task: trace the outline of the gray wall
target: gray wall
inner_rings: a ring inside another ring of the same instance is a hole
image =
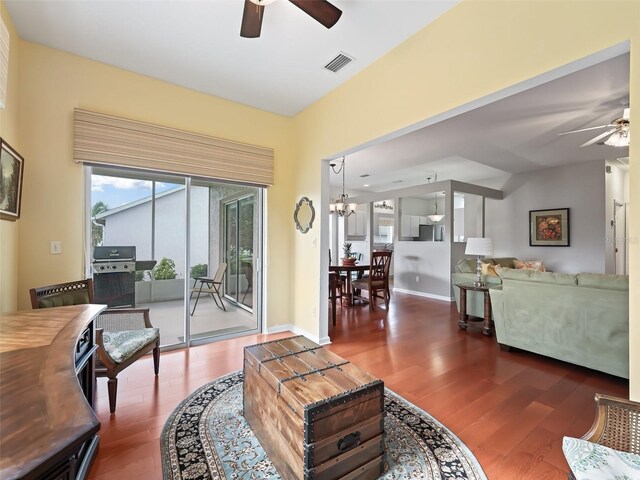
[[[511,256],[524,260],[542,260],[550,271],[572,273],[585,272],[604,273],[605,267],[605,165],[603,160],[590,162],[491,179],[475,183],[504,191],[504,200],[486,199],[486,236],[494,239],[494,257]],[[570,207],[570,247],[529,247],[529,210],[552,209]]]

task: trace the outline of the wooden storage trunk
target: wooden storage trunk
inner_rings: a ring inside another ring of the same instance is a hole
[[[313,479],[320,480],[346,479],[351,480],[377,479],[384,469],[384,383],[301,335],[246,347],[244,351],[244,416],[282,477],[287,480]]]

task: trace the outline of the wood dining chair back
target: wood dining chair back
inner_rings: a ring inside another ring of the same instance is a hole
[[[116,409],[117,389],[117,374],[148,353],[153,352],[154,371],[157,376],[159,372],[160,337],[159,329],[153,327],[150,321],[148,308],[137,308],[121,309],[106,309],[96,319],[96,345],[98,345],[96,363],[96,377],[108,377],[108,388],[110,412],[114,413]],[[92,278],[77,281],[30,289],[32,309],[37,309],[94,303]]]
[[[375,307],[376,298],[380,298],[385,301],[385,305],[388,309],[390,299],[389,278],[389,274],[392,251],[372,251],[371,263],[368,277],[359,279],[352,281],[352,292],[355,296],[356,291],[365,290],[369,291],[369,307],[372,311]]]

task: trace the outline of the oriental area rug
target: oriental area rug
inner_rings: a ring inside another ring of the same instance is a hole
[[[162,432],[161,441],[164,480],[182,480],[281,479],[242,415],[243,401],[243,372],[236,372],[215,380],[198,389],[180,404],[169,417]],[[487,480],[482,468],[467,447],[449,430],[428,414],[389,390],[385,388],[385,437],[386,455],[385,470],[380,479],[390,480],[411,479],[440,480]]]

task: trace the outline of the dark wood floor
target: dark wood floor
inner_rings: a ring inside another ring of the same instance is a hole
[[[338,307],[338,327],[330,329],[333,351],[384,380],[386,386],[430,413],[460,437],[476,456],[490,480],[565,479],[567,470],[561,449],[562,435],[581,436],[589,427],[594,417],[593,394],[599,392],[628,398],[628,381],[525,352],[510,353],[499,351],[494,338],[458,330],[455,304],[395,293],[388,313],[381,308],[370,314],[368,307]],[[180,401],[196,388],[221,375],[242,368],[242,346],[287,335],[280,334],[269,336],[258,335],[162,354],[160,376],[154,379],[151,358],[144,358],[120,374],[117,414],[109,416],[105,383],[99,378],[97,411],[102,424],[100,452],[90,474],[94,480],[161,479],[160,434],[166,418]]]

